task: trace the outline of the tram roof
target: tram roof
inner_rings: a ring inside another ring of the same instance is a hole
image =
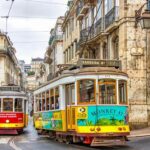
[[[88,75],[119,75],[127,77],[129,76],[124,72],[119,69],[108,67],[82,67],[84,68],[80,68],[69,70],[65,70],[60,74],[61,75],[57,77],[38,87],[35,91],[51,83],[63,78],[70,76]]]
[[[14,96],[21,97],[26,97],[26,93],[25,92],[21,92],[11,91],[0,91],[0,97],[3,96],[9,96],[16,97]]]

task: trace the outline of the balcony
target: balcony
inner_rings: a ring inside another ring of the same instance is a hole
[[[77,20],[81,20],[85,15],[90,7],[91,7],[90,3],[88,3],[80,2],[80,3],[77,7],[76,12]]]
[[[85,40],[87,40],[90,28],[86,28],[86,29],[81,30],[80,35],[80,41],[78,42],[82,43],[87,41]]]
[[[79,68],[84,67],[113,67],[119,69],[117,68],[121,69],[121,61],[119,60],[107,60],[93,59],[84,59],[80,58],[77,63],[77,66],[81,67]]]
[[[97,21],[95,24],[95,35],[97,35],[102,32],[104,31],[104,18],[101,18],[98,20]]]
[[[54,42],[63,41],[63,35],[55,35],[51,36],[49,41],[49,45],[53,45]]]
[[[119,7],[117,6],[113,7],[105,16],[105,28],[108,28],[112,23],[113,25],[113,22],[117,21],[119,16]]]
[[[55,41],[62,41],[63,39],[63,35],[56,35],[54,38]]]

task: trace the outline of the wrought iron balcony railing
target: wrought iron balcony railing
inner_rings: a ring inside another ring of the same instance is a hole
[[[118,19],[119,15],[119,7],[117,6],[113,7],[105,16],[105,28],[107,28],[109,26]]]
[[[83,0],[82,2],[81,0],[76,9],[76,15],[77,17],[80,13],[82,8],[83,8],[84,4]]]

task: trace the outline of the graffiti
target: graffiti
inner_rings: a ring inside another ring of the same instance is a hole
[[[127,106],[89,106],[85,108],[87,109],[86,110],[87,114],[86,113],[87,118],[78,118],[77,122],[78,126],[113,126],[126,125],[128,121],[127,122],[128,115],[127,110]]]

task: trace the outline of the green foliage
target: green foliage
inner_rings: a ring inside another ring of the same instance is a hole
[[[30,71],[29,73],[28,71],[28,76],[36,75],[35,74],[35,72],[34,71]]]
[[[93,122],[88,120],[85,120],[86,127],[87,126],[93,126]]]
[[[96,124],[98,126],[106,126],[111,125],[111,121],[109,119],[103,118],[101,119],[99,119]]]

